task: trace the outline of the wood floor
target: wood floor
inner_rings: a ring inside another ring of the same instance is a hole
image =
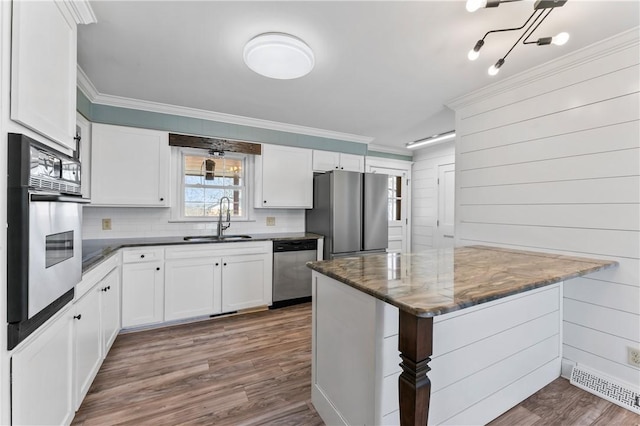
[[[311,362],[311,312],[310,303],[281,309],[215,319],[208,321],[153,330],[119,335],[74,420],[73,425],[172,425],[185,424],[228,425],[324,425],[310,402]],[[537,425],[640,425],[640,417],[570,385],[563,379],[558,379],[493,422],[492,426]]]

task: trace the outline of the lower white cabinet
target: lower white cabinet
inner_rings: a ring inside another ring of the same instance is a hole
[[[100,290],[95,286],[85,294],[74,305],[74,318],[75,358],[75,381],[74,410],[78,409],[92,382],[99,369],[103,359],[103,347],[101,331],[100,305],[101,301]]]
[[[72,363],[74,307],[70,303],[19,346],[17,350],[12,354],[11,363],[12,376],[11,383],[11,408],[12,424],[17,425],[35,424],[40,425],[69,424],[73,417],[72,385],[73,371]]]
[[[153,247],[141,249],[126,249],[123,253],[122,282],[122,327],[134,327],[162,322],[164,318],[164,271],[163,252],[162,248]]]
[[[165,263],[165,321],[168,321],[213,314],[221,312],[220,295],[221,289],[220,276],[221,262],[219,258],[202,257],[193,259],[168,259]]]
[[[83,276],[82,281],[76,287],[73,311],[74,347],[74,410],[78,409],[109,350],[120,329],[120,275],[119,256],[114,256]]]
[[[236,311],[242,309],[271,305],[272,301],[272,241],[262,242],[222,243],[199,245],[191,245],[165,248],[164,321],[170,321]]]
[[[222,259],[222,311],[226,312],[266,305],[270,305],[272,301],[271,268],[271,255],[257,254],[243,255],[229,256]]]
[[[99,283],[100,299],[101,327],[102,345],[102,351],[105,356],[115,340],[121,328],[120,313],[120,268],[115,268]]]

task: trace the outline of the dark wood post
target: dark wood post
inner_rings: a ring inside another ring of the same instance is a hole
[[[402,361],[400,365],[403,371],[399,378],[399,394],[400,422],[401,426],[427,426],[431,387],[430,381],[426,373],[430,370],[428,366],[433,346],[433,317],[421,318],[400,310],[399,325],[399,350]]]

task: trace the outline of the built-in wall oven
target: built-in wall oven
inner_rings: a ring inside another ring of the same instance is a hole
[[[8,349],[12,349],[72,299],[75,285],[81,281],[82,267],[81,240],[82,204],[89,201],[81,197],[80,166],[79,161],[54,150],[24,135],[18,134],[8,134],[7,253],[7,299]]]

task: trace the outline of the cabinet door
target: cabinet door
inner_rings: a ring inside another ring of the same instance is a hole
[[[105,357],[120,330],[120,271],[117,267],[111,271],[98,285],[101,296],[101,306],[102,348]]]
[[[91,384],[100,367],[103,355],[102,346],[100,316],[100,284],[89,291],[78,301],[74,305],[75,361],[75,409],[79,408],[82,400],[88,391]]]
[[[313,201],[312,151],[307,149],[287,147],[272,145],[264,145],[260,161],[262,162],[262,174],[258,178],[258,183],[262,188],[262,200],[257,200],[256,207],[273,208],[311,208]]]
[[[167,260],[165,264],[165,321],[176,320],[221,312],[215,305],[215,285],[220,286],[220,280],[221,260],[210,258],[198,258],[194,259],[185,259]]]
[[[62,314],[39,330],[32,340],[26,341],[23,346],[12,355],[11,415],[13,424],[18,425],[32,424],[49,425],[69,424],[73,418],[72,395],[72,357],[73,311],[70,305]]]
[[[355,155],[349,154],[340,154],[340,169],[347,171],[364,172],[365,167],[364,166],[364,156]]]
[[[67,148],[75,150],[76,85],[77,60],[76,55],[77,26],[73,18],[62,2],[48,1],[13,1],[13,10],[11,58],[11,119],[17,121]]]
[[[169,157],[168,132],[98,124],[92,125],[91,182],[92,205],[137,206],[168,206],[169,187],[168,183]]]
[[[271,291],[270,268],[268,268],[267,262],[271,262],[270,256],[263,254],[257,254],[255,255],[246,255],[230,256],[223,259],[222,282],[222,311],[227,312],[259,306],[270,305],[272,301]]]
[[[123,265],[122,282],[122,327],[131,327],[161,322],[163,319],[163,277],[162,262],[145,262],[147,263],[129,264]]]
[[[339,169],[340,165],[340,154],[335,152],[318,150],[313,150],[313,172],[324,172],[332,170]]]

